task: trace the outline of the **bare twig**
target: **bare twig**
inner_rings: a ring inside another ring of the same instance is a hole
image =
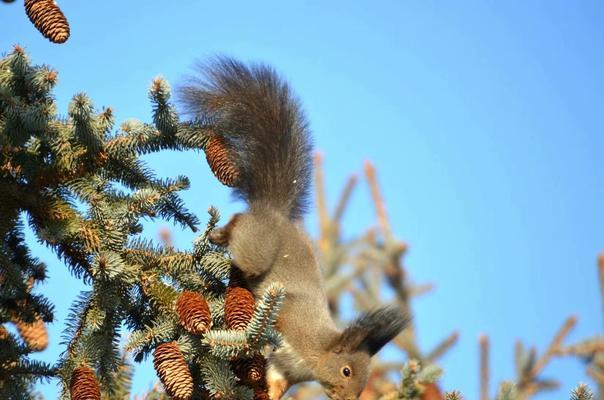
[[[380,192],[375,170],[374,166],[368,161],[365,161],[364,167],[366,178],[370,187],[372,197],[379,225],[387,243],[392,239],[392,235],[386,209]]]
[[[414,285],[408,288],[408,295],[411,297],[419,297],[430,292],[434,290],[435,286],[431,283],[425,283],[427,284],[422,284]]]
[[[456,331],[454,331],[445,338],[430,352],[428,354],[425,358],[425,364],[434,363],[439,359],[454,346],[457,342],[459,338],[459,333]]]
[[[490,377],[489,368],[489,341],[488,336],[484,335],[479,336],[480,358],[480,400],[488,400],[489,396],[489,375]]]
[[[530,377],[537,377],[562,345],[562,343],[576,324],[577,320],[576,316],[570,316],[564,323],[560,328],[545,352],[539,358],[535,363],[530,373]]]
[[[353,190],[356,185],[357,181],[357,175],[353,175],[349,177],[347,182],[342,192],[336,208],[334,213],[333,220],[335,223],[339,223],[345,211],[346,207],[348,203]]]

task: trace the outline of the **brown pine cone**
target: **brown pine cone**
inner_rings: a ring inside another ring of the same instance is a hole
[[[100,400],[101,396],[100,387],[93,371],[87,366],[83,365],[73,370],[70,382],[70,394],[71,400]]]
[[[266,360],[262,355],[258,354],[251,358],[242,359],[238,359],[233,362],[233,370],[235,374],[240,380],[241,384],[255,388],[266,387]]]
[[[33,323],[27,323],[20,321],[16,321],[15,324],[20,335],[23,340],[30,349],[34,351],[41,351],[47,348],[49,342],[47,329],[44,323],[39,316],[38,316]]]
[[[225,185],[231,187],[237,186],[240,176],[238,168],[231,160],[226,143],[223,137],[214,133],[211,133],[205,148],[206,159],[212,171],[219,181]]]
[[[255,303],[253,294],[246,288],[238,286],[229,286],[226,292],[224,306],[224,316],[227,328],[239,330],[245,330],[255,311]]]
[[[154,367],[167,393],[171,396],[173,400],[189,400],[193,392],[193,380],[185,360],[176,342],[172,341],[173,342],[163,343],[156,347],[153,361]]]
[[[178,298],[176,302],[176,310],[181,324],[187,331],[196,335],[201,335],[208,331],[211,325],[212,320],[210,310],[208,304],[201,294],[190,291],[184,291]]]
[[[25,0],[25,10],[30,20],[34,25],[46,38],[55,43],[63,43],[69,38],[70,32],[69,25],[64,15],[54,0]]]

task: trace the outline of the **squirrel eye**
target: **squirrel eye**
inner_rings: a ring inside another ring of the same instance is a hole
[[[346,377],[350,377],[352,372],[351,373],[351,369],[347,366],[345,368],[344,366],[341,370],[342,375]]]

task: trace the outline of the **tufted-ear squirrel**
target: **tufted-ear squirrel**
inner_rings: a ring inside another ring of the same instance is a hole
[[[248,204],[247,212],[234,215],[226,225],[211,232],[209,240],[228,247],[234,263],[241,271],[255,295],[260,295],[271,282],[280,281],[286,288],[286,297],[276,323],[283,336],[283,345],[269,355],[267,373],[270,395],[273,400],[279,399],[290,386],[303,381],[317,381],[324,387],[328,398],[338,400],[357,399],[366,385],[370,358],[399,333],[407,325],[407,317],[395,306],[386,307],[361,315],[344,330],[339,330],[330,316],[322,274],[310,242],[301,225],[311,184],[312,148],[308,124],[300,103],[288,84],[271,67],[261,64],[248,65],[231,58],[221,57],[197,66],[198,73],[179,89],[179,97],[187,112],[194,117],[209,121],[215,135],[219,136],[238,172],[238,179],[232,183],[236,195]]]

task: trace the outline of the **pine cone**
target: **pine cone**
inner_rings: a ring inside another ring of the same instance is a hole
[[[243,385],[249,386],[255,388],[259,388],[266,387],[266,359],[261,355],[259,354],[251,358],[243,359],[238,359],[233,362],[233,369],[235,374]]]
[[[253,294],[246,288],[238,286],[228,286],[226,293],[224,307],[224,316],[227,328],[239,330],[245,330],[255,311],[255,303]]]
[[[176,302],[176,309],[181,325],[189,332],[196,335],[202,335],[210,328],[212,319],[209,307],[205,299],[198,293],[190,291],[184,291],[178,298]]]
[[[154,354],[154,367],[167,393],[171,396],[173,400],[187,400],[191,398],[193,390],[193,380],[185,360],[176,342],[172,341],[173,342],[163,343],[156,347]]]
[[[70,394],[71,400],[100,400],[101,396],[100,387],[93,371],[87,366],[83,365],[73,370],[70,383]]]
[[[48,333],[45,325],[39,315],[33,323],[27,323],[20,321],[16,321],[15,324],[19,333],[23,340],[30,349],[34,351],[43,351],[48,345]]]
[[[70,31],[68,22],[61,10],[53,0],[25,0],[25,10],[30,20],[34,25],[46,38],[55,43],[64,43],[69,37]]]
[[[236,186],[240,176],[237,166],[231,161],[225,141],[223,137],[213,133],[210,136],[205,148],[206,159],[212,171],[219,181],[225,185],[231,187]]]

